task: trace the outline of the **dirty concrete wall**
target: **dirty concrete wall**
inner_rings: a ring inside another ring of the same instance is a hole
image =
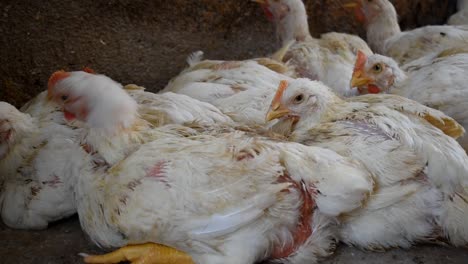
[[[77,70],[87,65],[98,72],[106,74],[122,83],[136,83],[154,91],[161,89],[171,77],[176,75],[185,65],[185,57],[192,51],[203,50],[207,58],[220,59],[244,59],[268,54],[276,48],[273,27],[269,24],[256,4],[246,0],[145,0],[53,0],[45,1],[1,0],[0,5],[0,99],[20,106],[46,87],[48,76],[57,69]],[[357,25],[349,12],[342,8],[342,4],[350,0],[306,0],[312,33],[317,36],[322,32],[335,31],[363,34],[361,27]],[[456,0],[394,0],[400,15],[403,28],[443,23],[454,10]]]

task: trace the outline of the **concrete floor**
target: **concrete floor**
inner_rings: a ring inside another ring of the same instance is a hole
[[[81,252],[92,253],[102,253],[102,251],[87,240],[84,234],[81,230],[76,216],[52,225],[47,231],[21,231],[8,229],[4,225],[0,223],[0,263],[31,264],[68,264],[83,263],[77,254]],[[446,248],[429,245],[424,245],[415,247],[410,250],[403,250],[397,249],[382,253],[365,252],[342,245],[333,256],[322,262],[324,264],[397,264],[468,264],[468,249],[459,249],[447,247]]]

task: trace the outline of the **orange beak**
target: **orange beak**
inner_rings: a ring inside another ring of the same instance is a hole
[[[356,87],[358,88],[364,85],[366,85],[373,81],[373,79],[366,76],[365,73],[364,68],[367,61],[367,55],[360,50],[359,49],[357,56],[355,65],[351,81],[351,88]]]
[[[53,99],[53,89],[54,87],[59,81],[64,79],[70,76],[70,73],[63,70],[59,70],[59,71],[54,72],[51,76],[48,81],[48,92],[47,97],[49,100]]]
[[[269,110],[267,114],[266,119],[267,122],[276,119],[280,118],[290,113],[290,110],[285,107],[281,104],[281,100],[285,90],[287,88],[288,84],[287,80],[282,80],[280,83],[276,93],[273,99]]]

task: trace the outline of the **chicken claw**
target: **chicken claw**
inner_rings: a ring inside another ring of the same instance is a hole
[[[193,261],[189,255],[176,249],[162,245],[153,243],[145,243],[147,244],[133,245],[126,246],[107,254],[101,255],[84,255],[84,263],[98,263],[105,264],[118,263],[124,261],[129,261],[133,264],[193,264]]]

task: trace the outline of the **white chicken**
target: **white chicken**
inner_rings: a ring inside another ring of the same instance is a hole
[[[89,164],[88,154],[78,145],[80,129],[64,121],[63,114],[57,105],[46,100],[44,93],[35,99],[37,109],[41,104],[43,116],[32,117],[28,114],[20,112],[14,107],[5,102],[0,102],[0,209],[3,222],[11,228],[28,229],[42,229],[47,227],[50,222],[72,215],[76,212],[75,202],[71,194],[74,183],[72,175],[79,173],[79,169]]]
[[[101,152],[97,154],[86,145],[80,146],[83,123],[73,120],[75,116],[68,114],[64,117],[60,106],[47,100],[47,92],[43,92],[22,107],[23,113],[7,103],[2,102],[0,107],[1,141],[0,169],[2,172],[0,202],[1,215],[5,224],[13,228],[32,229],[39,229],[46,228],[49,223],[69,216],[76,212],[76,206],[71,192],[73,188],[72,175],[78,172],[82,167],[93,166],[109,166],[114,162],[119,160],[119,153],[113,153],[105,143]],[[179,124],[196,122],[204,128],[217,125],[224,126],[234,126],[232,120],[210,104],[198,101],[187,96],[171,93],[160,95],[145,92],[143,88],[133,85],[128,85],[125,90],[140,103],[138,107],[138,112],[141,117],[148,122],[148,128],[165,124]],[[96,86],[111,86],[121,90],[122,86],[106,76],[93,74],[84,71],[72,72],[58,71],[51,76],[49,83],[50,87],[64,78],[70,78],[85,85]],[[140,138],[134,138],[136,146],[148,139]],[[61,97],[61,95],[49,93],[49,96]],[[65,96],[62,100],[68,100]],[[87,151],[94,155],[88,155]]]
[[[141,117],[154,125],[158,126],[166,124],[180,124],[196,122],[200,124],[210,125],[219,124],[230,125],[234,126],[234,122],[229,117],[225,115],[218,109],[211,104],[197,100],[186,95],[169,92],[162,94],[157,94],[145,91],[145,88],[134,84],[128,84],[122,88],[135,100],[138,105],[138,112]],[[85,79],[91,82],[92,86],[122,86],[118,83],[104,75],[96,74],[93,70],[86,67],[83,71],[69,72],[57,72],[57,78],[61,79],[71,77],[77,82],[81,79]]]
[[[462,49],[451,49],[426,55],[420,59],[403,66],[407,71],[400,69],[397,63],[391,58],[380,55],[372,55],[368,57],[364,54],[359,54],[354,71],[351,86],[358,88],[361,93],[388,93],[397,94],[409,98],[427,106],[437,109],[452,117],[466,129],[468,129],[468,107],[464,104],[468,99],[468,74],[468,54],[466,48]],[[465,136],[458,139],[464,149],[468,151],[468,137]]]
[[[349,96],[354,95],[349,89],[349,81],[351,77],[356,54],[358,50],[363,50],[369,54],[373,54],[366,42],[357,36],[335,32],[323,34],[320,38],[313,38],[309,31],[306,8],[301,0],[254,0],[255,2],[260,3],[268,17],[273,20],[276,26],[277,35],[281,42],[282,46],[288,49],[282,61],[286,62],[294,68],[298,76],[321,81],[330,87],[338,94],[342,96]]]
[[[292,263],[314,263],[316,258],[327,255],[332,248],[334,236],[334,217],[359,207],[372,189],[371,177],[359,164],[344,158],[329,150],[305,146],[295,143],[281,143],[262,138],[248,136],[240,132],[216,136],[211,135],[184,137],[177,135],[182,127],[162,127],[143,132],[158,134],[159,138],[135,149],[131,144],[126,144],[126,139],[145,136],[135,128],[146,122],[138,117],[134,101],[117,86],[91,86],[89,82],[71,76],[58,81],[49,92],[55,101],[60,102],[62,97],[68,97],[62,103],[65,114],[85,122],[87,132],[83,140],[93,149],[100,149],[103,142],[122,142],[112,146],[115,152],[127,154],[118,163],[107,170],[99,169],[95,171],[83,170],[81,175],[77,177],[74,192],[81,224],[85,232],[100,246],[115,247],[130,246],[104,256],[86,256],[85,261],[89,263],[117,263],[124,260],[157,263],[253,263],[258,260],[271,258]],[[189,256],[172,248],[146,242],[161,243],[187,252]]]
[[[366,24],[367,34],[367,41],[374,52],[391,57],[401,64],[404,64],[421,57],[431,52],[438,51],[456,46],[468,45],[468,27],[444,26],[427,26],[407,31],[402,32],[398,23],[397,14],[395,8],[389,0],[357,0],[355,4],[349,5],[355,7],[356,15],[357,19]]]
[[[375,190],[364,208],[342,216],[341,238],[344,242],[365,248],[376,249],[392,247],[408,247],[414,242],[435,237],[446,237],[453,245],[462,246],[468,244],[468,158],[465,152],[453,138],[461,135],[465,130],[452,119],[441,112],[424,106],[403,97],[392,95],[367,95],[351,98],[345,101],[339,98],[324,85],[304,79],[297,79],[288,86],[284,85],[280,87],[266,119],[280,118],[278,125],[295,125],[289,139],[300,143],[328,148],[342,155],[361,161],[374,176],[376,184]],[[289,122],[292,116],[294,122]]]
[[[161,93],[162,96],[168,92],[172,92],[180,94],[184,94],[204,102],[212,104],[234,120],[244,125],[251,126],[262,126],[267,125],[264,117],[268,110],[269,104],[276,90],[276,86],[279,81],[283,79],[290,79],[287,66],[282,63],[267,58],[263,58],[241,61],[232,61],[202,60],[203,52],[199,51],[192,54],[188,59],[189,67],[171,80]]]
[[[457,0],[457,10],[458,12],[454,14],[448,19],[447,24],[452,25],[468,25],[468,0]]]
[[[56,101],[61,101],[70,102],[68,95],[70,87],[79,90],[88,91],[87,87],[96,87],[96,91],[107,91],[105,90],[118,91],[111,95],[117,100],[130,96],[134,98],[133,104],[128,104],[128,109],[123,108],[121,109],[107,108],[97,113],[103,113],[109,116],[120,115],[125,117],[129,111],[132,116],[135,109],[142,121],[135,123],[135,130],[141,132],[137,135],[126,138],[120,138],[115,140],[99,141],[99,139],[91,145],[100,147],[92,150],[99,152],[108,164],[114,164],[127,154],[115,150],[122,150],[125,148],[119,148],[120,144],[133,144],[136,148],[142,143],[153,140],[155,135],[151,132],[153,127],[157,127],[167,124],[176,124],[195,123],[206,128],[216,126],[225,127],[229,127],[237,125],[229,117],[220,112],[217,108],[212,105],[181,94],[170,93],[156,94],[145,92],[144,88],[133,85],[128,85],[122,90],[122,85],[104,75],[90,73],[82,71],[68,72],[58,71],[50,78],[55,80],[52,86],[56,89],[48,91],[48,96],[52,98]],[[93,117],[88,115],[88,108],[93,106],[82,105],[82,100],[66,104],[74,106],[71,111],[78,107],[82,111],[81,115],[85,115],[92,119],[88,123],[101,117]],[[83,118],[69,114],[69,109],[65,107],[64,112],[69,121]],[[104,123],[97,124],[91,123],[103,128],[112,127],[112,124]],[[99,137],[99,135],[93,135],[89,138]],[[103,108],[108,105],[102,105]],[[103,96],[109,96],[105,94]]]

